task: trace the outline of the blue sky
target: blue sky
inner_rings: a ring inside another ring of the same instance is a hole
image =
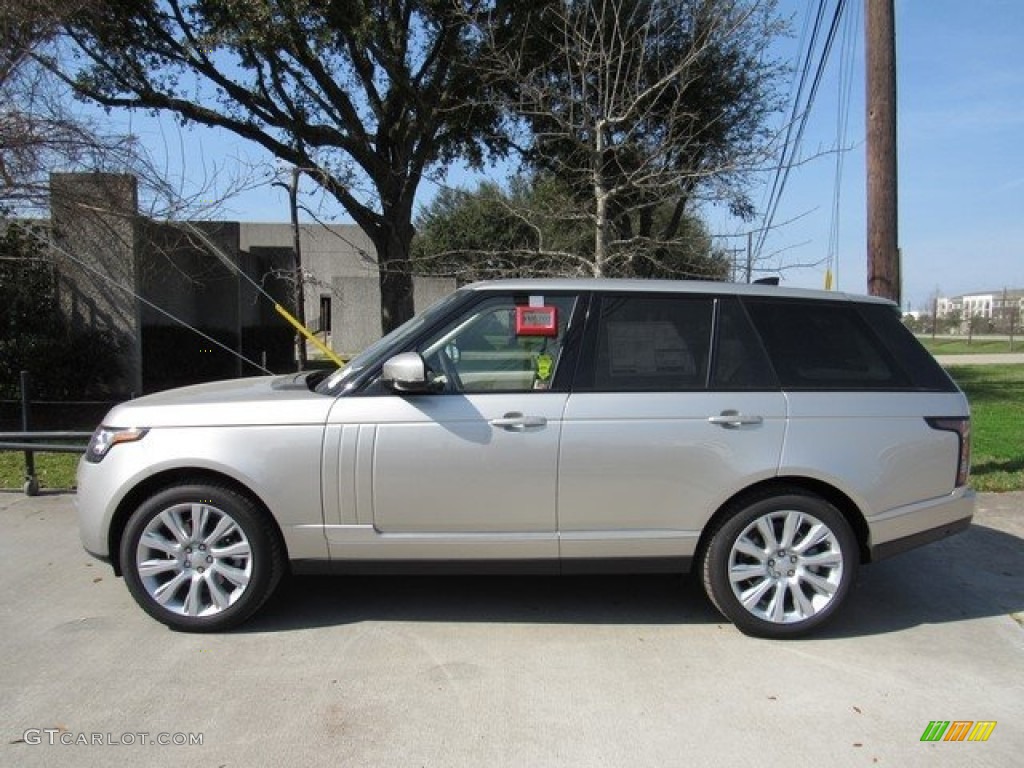
[[[903,255],[903,305],[922,309],[936,290],[948,296],[971,291],[1024,287],[1024,0],[896,0],[899,128],[900,243]],[[788,286],[822,287],[825,269],[824,260],[834,242],[838,288],[859,294],[866,291],[863,35],[863,0],[848,0],[846,31],[837,41],[800,149],[805,162],[792,170],[757,269],[762,273],[780,272]],[[260,150],[231,136],[206,129],[180,129],[171,117],[156,118],[139,113],[104,117],[114,130],[126,127],[139,136],[156,159],[189,187],[212,177],[217,166],[228,176],[235,165],[260,166],[267,175],[275,165]],[[245,220],[286,220],[288,208],[283,193],[265,184],[230,200],[220,215]],[[707,209],[709,225],[725,247],[745,247],[744,231],[761,224],[733,221],[722,210]],[[781,13],[793,16],[794,38],[777,43],[779,57],[796,57],[801,29],[816,0],[780,0]],[[836,218],[833,214],[837,147],[844,147]],[[841,92],[849,93],[846,137],[839,132]],[[457,171],[448,175],[447,183],[470,184],[471,178]],[[424,182],[421,203],[436,193],[436,184]],[[335,207],[324,211],[345,222],[344,213]],[[753,190],[755,204],[765,201],[763,190]],[[841,71],[849,72],[848,88],[841,88]],[[501,178],[504,169],[491,169],[490,174]]]
[[[1024,3],[1019,0],[896,0],[899,127],[899,240],[903,256],[904,302],[921,309],[937,289],[948,295],[971,291],[1024,287],[1024,55]],[[839,211],[839,282],[842,289],[860,293],[866,290],[863,40],[863,0],[852,0],[850,10],[856,14],[856,55],[844,165]],[[793,171],[776,222],[812,212],[772,236],[777,248],[806,242],[781,253],[782,264],[813,262],[828,250],[835,171],[834,157],[824,156]],[[819,102],[815,106],[804,144],[805,154],[835,146],[839,59],[834,54]],[[794,284],[821,286],[822,269],[784,271],[785,280]],[[796,0],[784,3],[797,13],[796,30],[809,3]]]

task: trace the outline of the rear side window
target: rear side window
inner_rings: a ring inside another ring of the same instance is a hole
[[[840,390],[883,390],[907,388],[910,384],[907,376],[895,363],[891,355],[853,305],[844,303],[749,299],[746,303],[749,313],[763,341],[783,389]]]
[[[708,297],[606,296],[600,298],[593,346],[581,370],[577,389],[601,391],[675,391],[704,389],[706,385],[711,337],[713,301]]]
[[[949,392],[956,391],[957,387],[944,370],[903,323],[898,309],[890,305],[876,304],[863,304],[858,306],[859,313],[871,327],[893,358],[899,361],[902,367],[910,378],[913,387],[920,390]]]

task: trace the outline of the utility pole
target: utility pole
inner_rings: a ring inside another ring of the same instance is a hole
[[[898,241],[897,150],[897,115],[894,0],[865,0],[866,73],[867,207],[867,288],[869,295],[885,297],[901,303],[900,255]]]
[[[746,283],[749,284],[752,282],[753,246],[752,238],[753,232],[748,232],[747,235],[746,260]]]
[[[298,197],[300,177],[304,169],[294,166],[291,170],[291,176],[290,185],[279,182],[273,183],[284,188],[288,191],[290,218],[292,231],[294,255],[293,278],[293,289],[294,315],[300,324],[305,325],[304,296],[304,280],[302,268],[301,241],[301,232],[298,216]],[[307,364],[306,341],[301,333],[295,333],[295,361],[298,372],[304,370]]]
[[[743,249],[739,248],[724,249],[724,251],[730,255],[730,274],[731,276],[730,281],[734,283],[739,282],[741,271],[739,257],[743,253]]]
[[[298,216],[298,201],[299,185],[302,169],[293,166],[291,182],[289,189],[289,204],[293,238],[294,260],[294,297],[296,317],[301,325],[305,325],[304,290],[304,276],[302,268],[301,233]],[[305,370],[307,361],[306,342],[304,337],[300,334],[296,334],[296,364],[299,371]]]

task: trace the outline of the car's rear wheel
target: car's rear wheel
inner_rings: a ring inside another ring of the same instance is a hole
[[[762,637],[781,638],[804,634],[820,626],[830,618],[843,602],[855,578],[859,557],[856,538],[846,518],[828,501],[800,490],[791,489],[775,492],[741,502],[719,521],[702,553],[702,575],[708,596],[720,611],[745,633]]]
[[[226,630],[245,621],[271,596],[283,572],[283,555],[276,535],[260,508],[249,498],[229,488],[211,484],[183,484],[164,489],[141,504],[128,521],[120,546],[120,560],[126,584],[137,603],[156,619],[174,629],[197,632]]]

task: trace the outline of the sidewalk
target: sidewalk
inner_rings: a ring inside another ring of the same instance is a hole
[[[1024,364],[1024,353],[1006,353],[1002,354],[976,354],[954,355],[936,355],[935,359],[943,366],[970,365],[994,365],[1003,364],[1007,365]]]

